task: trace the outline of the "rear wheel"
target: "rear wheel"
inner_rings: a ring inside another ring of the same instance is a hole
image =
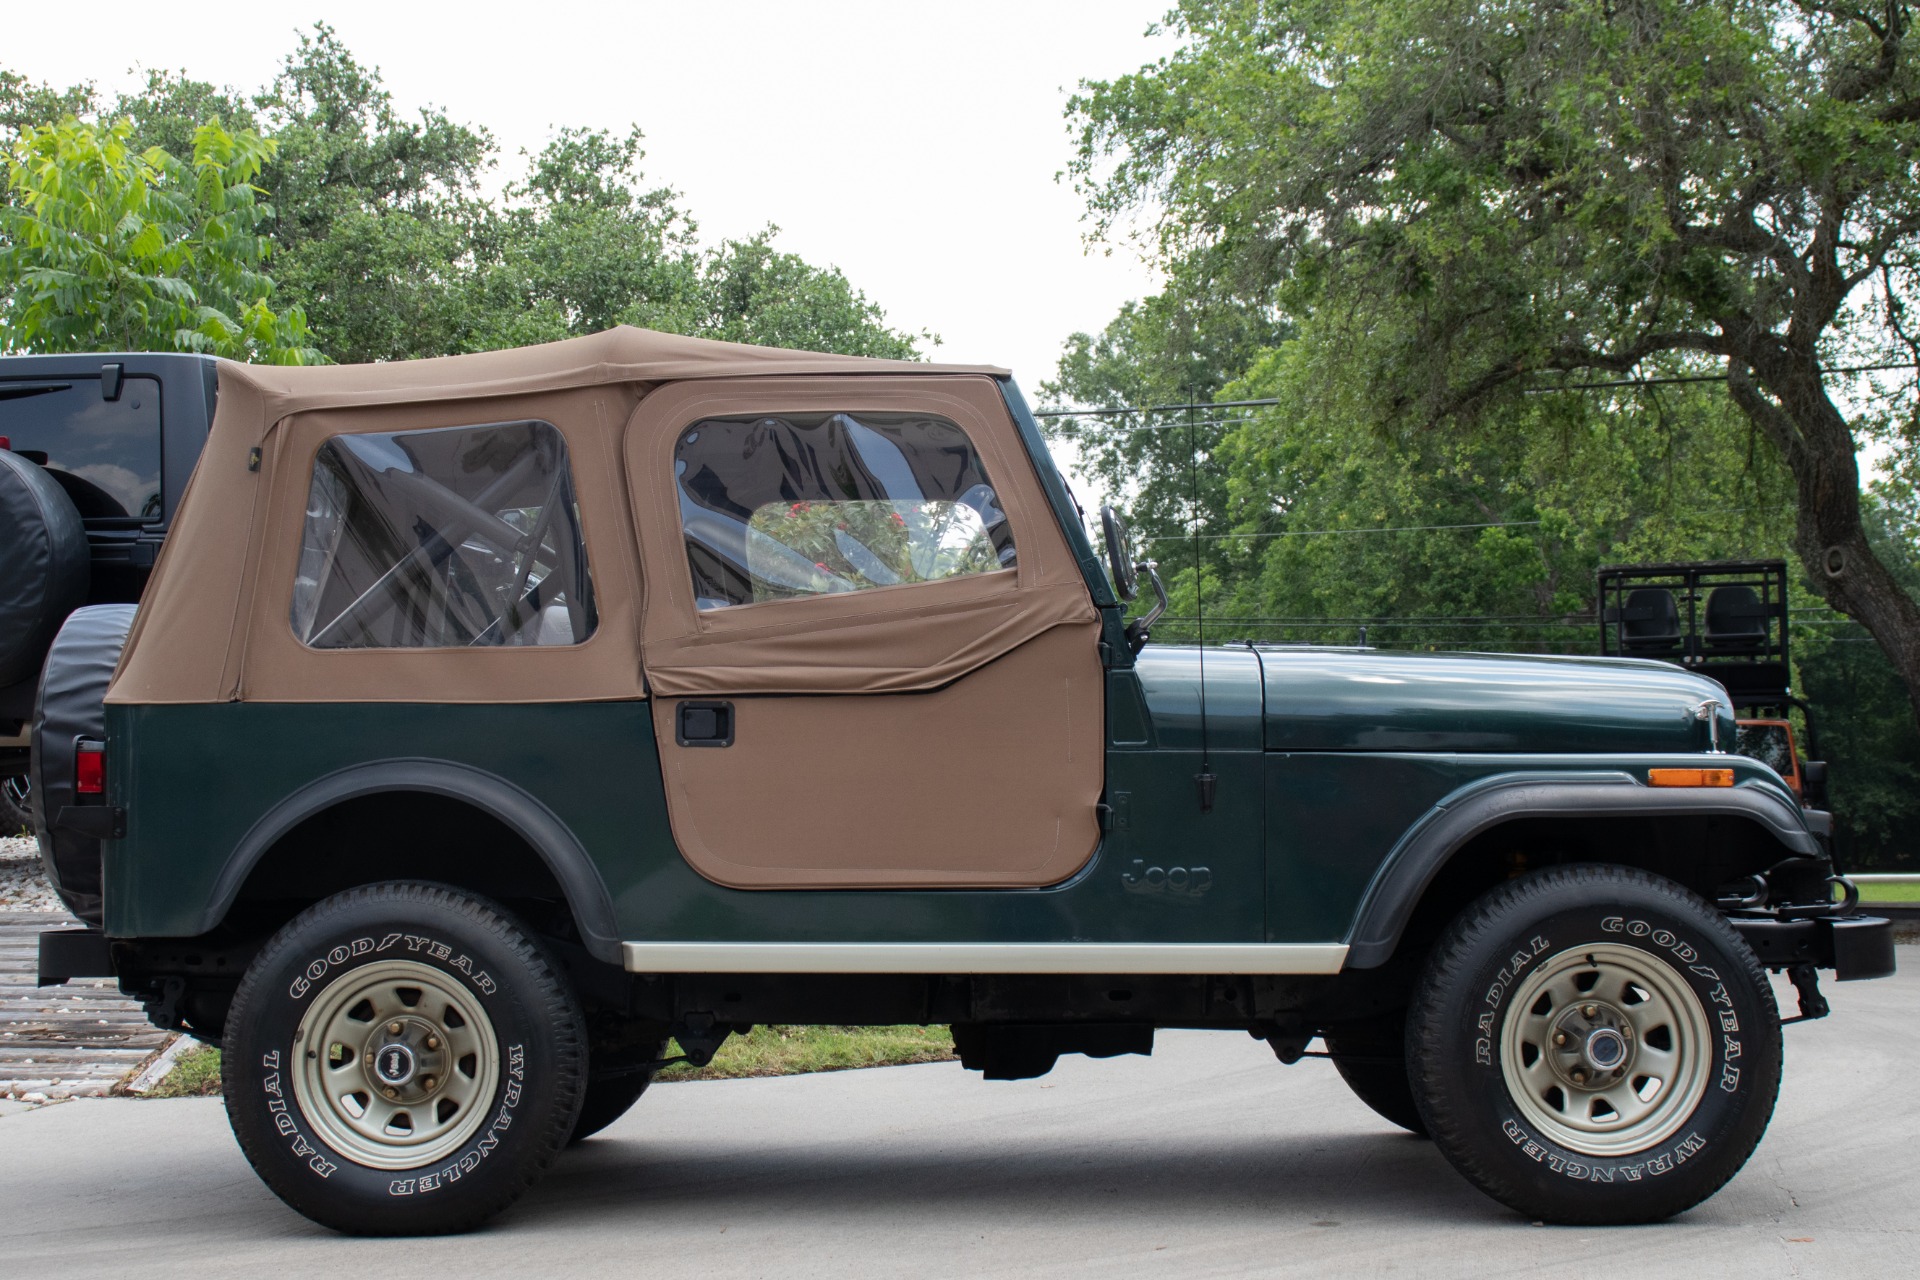
[[[509,1205],[550,1165],[575,1125],[585,1076],[584,1026],[578,1004],[556,966],[508,913],[484,899],[439,885],[396,882],[348,891],[323,901],[286,925],[253,960],[236,995],[226,1024],[223,1081],[229,1118],[244,1153],[270,1188],[299,1213],[339,1231],[373,1235],[432,1234],[471,1229]]]
[[[10,776],[0,779],[0,836],[15,836],[31,830],[32,825],[31,802],[31,787],[28,777],[23,774]]]
[[[1488,1194],[1531,1218],[1573,1224],[1651,1222],[1682,1212],[1710,1196],[1744,1166],[1769,1122],[1779,1086],[1782,1057],[1778,1014],[1768,981],[1748,946],[1709,904],[1670,881],[1622,867],[1578,866],[1541,871],[1502,885],[1465,910],[1430,956],[1409,1020],[1411,1087],[1432,1138],[1456,1168]]]

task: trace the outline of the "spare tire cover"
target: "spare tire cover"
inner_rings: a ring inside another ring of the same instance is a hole
[[[50,819],[75,802],[73,745],[76,738],[104,739],[104,696],[137,612],[134,605],[116,604],[75,609],[55,638],[43,670],[32,730],[31,771],[34,826],[47,876],[62,900],[77,918],[99,928],[103,919],[101,841],[50,826]]]
[[[85,529],[76,507],[55,479],[41,467],[12,452],[0,448],[0,564],[6,567],[0,575],[0,687],[32,679],[53,637],[69,613],[85,602],[90,580],[90,554]]]

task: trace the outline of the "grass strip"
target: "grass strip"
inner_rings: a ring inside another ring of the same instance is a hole
[[[872,1027],[818,1026],[758,1026],[746,1036],[731,1036],[707,1068],[676,1066],[660,1072],[659,1082],[778,1076],[860,1068],[951,1060],[955,1055],[948,1027],[894,1026]],[[147,1098],[170,1098],[220,1096],[220,1051],[207,1045],[186,1052]]]
[[[730,1037],[707,1067],[695,1069],[684,1065],[662,1070],[657,1082],[772,1076],[951,1060],[955,1056],[949,1027],[904,1025],[872,1027],[834,1026],[757,1026],[747,1035]]]
[[[1861,887],[1861,903],[1869,905],[1876,903],[1909,904],[1920,903],[1920,885],[1869,885]]]
[[[1908,904],[1920,902],[1920,884],[1859,884],[1860,900],[1863,906],[1877,903]],[[1836,885],[1836,899],[1840,895]]]
[[[142,1096],[152,1099],[221,1096],[221,1054],[219,1049],[203,1045],[184,1052],[175,1062],[173,1068],[152,1091]]]

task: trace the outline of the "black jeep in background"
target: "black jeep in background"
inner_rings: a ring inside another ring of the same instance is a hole
[[[0,357],[0,596],[0,834],[13,835],[30,825],[27,730],[46,653],[67,615],[80,605],[137,602],[207,435],[215,398],[215,359],[174,353]]]

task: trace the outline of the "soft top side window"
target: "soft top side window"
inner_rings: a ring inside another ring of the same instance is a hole
[[[564,438],[550,422],[530,421],[393,433],[336,435],[324,442],[316,455],[290,612],[293,630],[302,643],[315,648],[418,648],[570,645],[585,641],[597,624],[590,578]]]
[[[676,445],[675,462],[682,520],[697,603],[701,610],[952,578],[1013,568],[1018,564],[1013,536],[982,462],[961,427],[931,414],[811,413],[704,419],[685,429]]]

